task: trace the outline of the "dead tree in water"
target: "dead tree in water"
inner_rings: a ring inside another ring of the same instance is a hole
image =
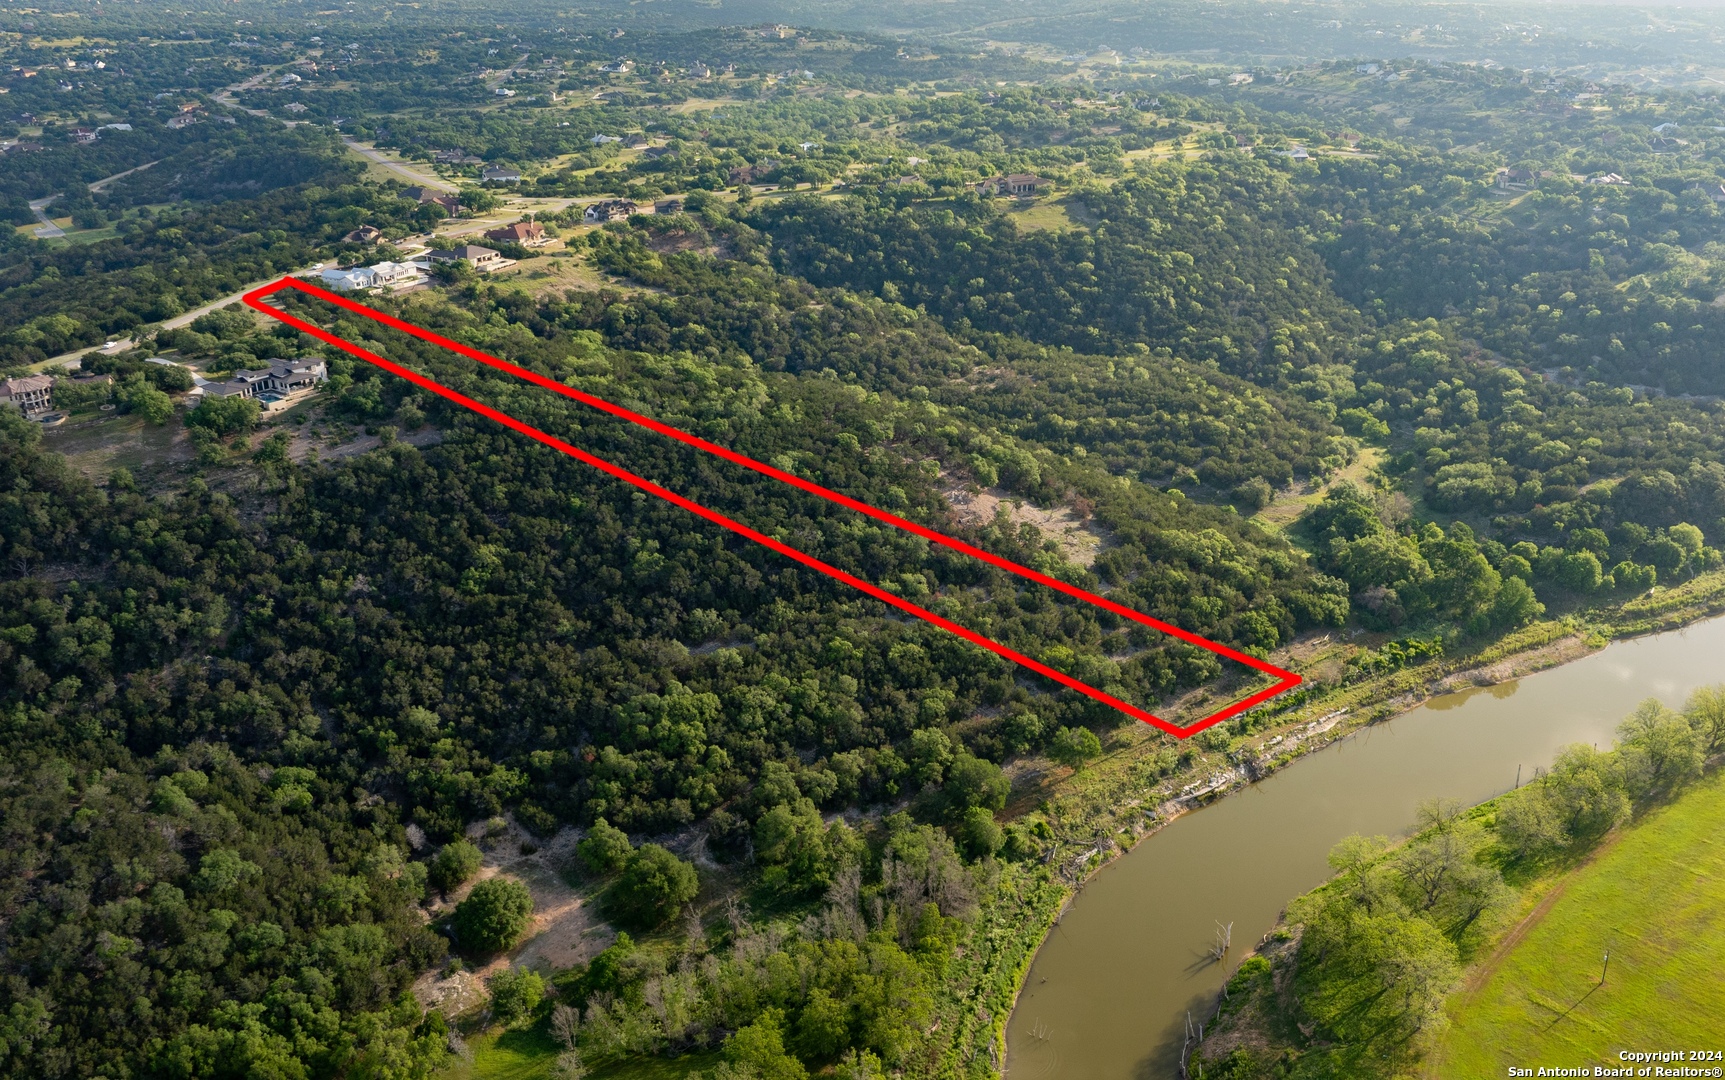
[[[1218,921],[1216,925],[1215,941],[1211,950],[1214,958],[1218,963],[1223,959],[1231,947],[1231,935],[1233,923],[1231,922],[1225,926]]]

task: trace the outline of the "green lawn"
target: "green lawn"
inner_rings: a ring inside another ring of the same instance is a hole
[[[442,1073],[439,1080],[551,1080],[558,1048],[540,1023],[529,1029],[475,1036],[467,1041],[473,1062],[458,1062]],[[590,1080],[684,1080],[692,1071],[710,1071],[720,1059],[716,1052],[689,1054],[676,1059],[652,1058],[635,1060],[593,1069],[588,1075]]]
[[[1591,865],[1579,870],[1543,917],[1507,952],[1477,991],[1459,996],[1451,1005],[1452,1024],[1429,1074],[1449,1078],[1504,1077],[1509,1067],[1620,1065],[1617,1051],[1678,1048],[1719,1049],[1725,1003],[1725,851],[1725,773],[1715,773],[1674,804],[1651,813]],[[1609,949],[1611,957],[1606,984],[1599,985],[1602,955]]]

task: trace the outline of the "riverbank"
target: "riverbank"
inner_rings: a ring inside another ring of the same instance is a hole
[[[1014,927],[1014,936],[1027,943],[1021,971],[1026,972],[1053,925],[1093,874],[1188,812],[1280,771],[1290,763],[1374,724],[1409,711],[1436,695],[1477,686],[1489,686],[1586,657],[1612,640],[1676,628],[1725,610],[1725,573],[1716,573],[1614,605],[1533,625],[1495,641],[1392,672],[1313,686],[1294,707],[1270,715],[1268,727],[1224,742],[1200,738],[1178,746],[1148,731],[1120,730],[1111,735],[1109,754],[1082,773],[1048,778],[1034,808],[1025,810],[1018,821],[1043,835],[1045,877],[1060,891],[1060,902],[1039,921]],[[1345,657],[1318,658],[1333,669],[1346,669]],[[1024,990],[1022,975],[1013,990],[1013,1005]],[[1004,1038],[1004,1021],[994,1037]]]
[[[1513,1067],[1616,1068],[1619,1048],[1706,1044],[1725,1003],[1716,973],[1725,961],[1725,925],[1717,919],[1725,861],[1714,840],[1725,821],[1725,778],[1715,757],[1708,772],[1645,793],[1623,825],[1539,854],[1530,853],[1515,827],[1516,803],[1543,795],[1531,785],[1479,804],[1445,824],[1424,830],[1289,903],[1289,915],[1242,961],[1193,1053],[1190,1074],[1241,1080],[1271,1075],[1371,1080],[1410,1075],[1438,1078],[1501,1076]],[[1460,848],[1469,863],[1492,875],[1499,893],[1484,892],[1476,922],[1453,935],[1430,934],[1461,966],[1424,960],[1426,985],[1415,1007],[1381,1024],[1363,1023],[1355,1013],[1399,996],[1386,973],[1414,967],[1392,937],[1360,929],[1359,924],[1421,918],[1418,903],[1400,907],[1395,876],[1428,867],[1440,832],[1473,837]],[[1337,958],[1336,924],[1385,953],[1362,965],[1359,957]],[[1637,749],[1606,754],[1631,775]],[[1306,935],[1316,932],[1325,945],[1307,949]],[[1364,906],[1357,897],[1373,893],[1380,898]]]

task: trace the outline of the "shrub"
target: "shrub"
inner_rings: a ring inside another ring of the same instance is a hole
[[[508,1028],[531,1017],[544,997],[545,983],[539,974],[525,969],[510,967],[487,980],[487,986],[490,992],[492,1012],[497,1021]]]
[[[1260,477],[1252,477],[1234,488],[1232,494],[1234,499],[1247,514],[1253,513],[1268,505],[1273,500],[1274,492],[1269,482]]]
[[[478,848],[465,840],[456,840],[444,846],[430,863],[428,881],[441,892],[446,893],[469,881],[478,871],[483,859]]]
[[[126,378],[116,387],[114,396],[122,412],[139,414],[149,425],[160,426],[164,424],[173,416],[173,404],[168,395],[150,384],[142,373],[136,373]]]
[[[602,817],[597,819],[585,838],[577,846],[577,853],[583,864],[593,873],[606,875],[614,873],[623,868],[628,861],[633,849],[626,834],[611,825]]]
[[[186,424],[191,427],[201,428],[218,436],[226,436],[250,431],[255,425],[260,409],[258,403],[250,399],[238,397],[219,397],[206,395],[196,408],[186,415]]]
[[[512,947],[526,930],[533,910],[533,901],[526,886],[517,881],[501,878],[490,878],[475,885],[469,896],[456,907],[453,923],[459,943],[465,948],[481,952],[498,952]]]
[[[613,891],[610,904],[621,918],[637,926],[650,929],[662,925],[672,917],[682,905],[696,896],[699,886],[694,867],[658,845],[646,844],[634,851]]]
[[[1049,755],[1053,760],[1076,769],[1082,769],[1085,763],[1101,754],[1102,749],[1099,738],[1088,728],[1061,728],[1049,747]]]

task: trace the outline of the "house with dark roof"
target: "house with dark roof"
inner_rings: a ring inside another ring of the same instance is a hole
[[[427,252],[426,257],[430,263],[443,263],[466,262],[479,272],[491,272],[514,264],[514,260],[506,259],[499,251],[481,246],[464,244],[449,250],[434,250]]]
[[[270,361],[265,368],[235,372],[229,379],[219,382],[208,382],[194,388],[193,394],[217,397],[238,397],[258,401],[266,412],[286,409],[314,391],[318,385],[328,379],[327,364],[317,357],[291,360],[278,359]]]
[[[484,233],[485,238],[499,241],[516,243],[525,246],[537,246],[547,241],[544,226],[536,222],[528,221],[519,221]]]

